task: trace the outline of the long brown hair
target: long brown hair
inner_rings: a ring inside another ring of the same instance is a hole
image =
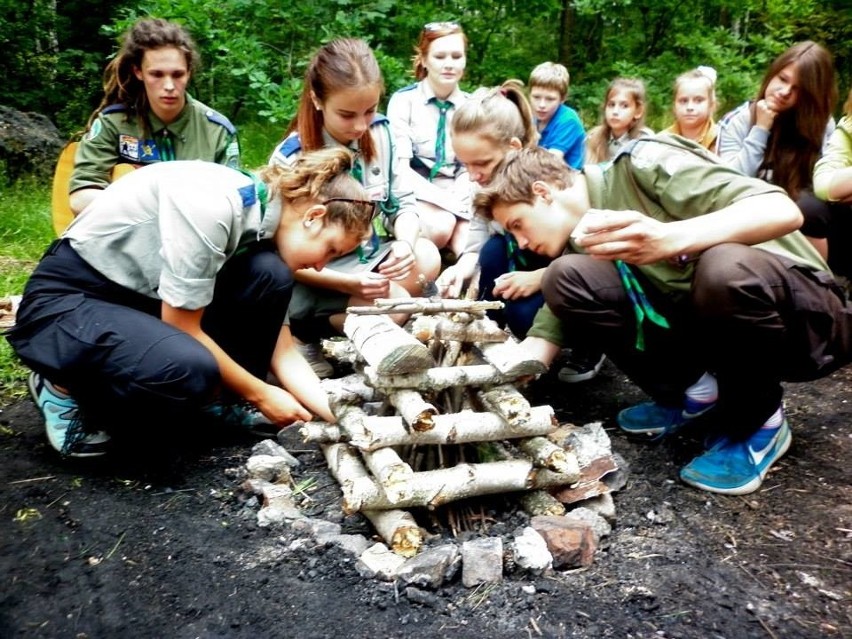
[[[535,124],[532,109],[524,93],[522,83],[517,80],[508,80],[498,87],[478,89],[458,108],[453,117],[452,126],[453,135],[468,133],[476,134],[500,146],[508,145],[513,137],[518,138],[524,147],[535,146],[539,137]]]
[[[814,166],[821,153],[826,127],[838,97],[832,56],[824,47],[812,41],[805,41],[792,46],[774,60],[766,72],[758,93],[758,99],[764,99],[769,82],[790,64],[796,64],[798,79],[798,94],[795,106],[775,116],[761,168],[772,170],[772,182],[784,188],[792,198],[796,198],[801,190],[811,185]],[[752,104],[752,121],[754,121],[756,104]]]
[[[315,107],[312,97],[323,104],[332,94],[345,89],[359,89],[375,85],[382,93],[384,86],[381,71],[373,52],[363,40],[350,38],[343,38],[331,41],[320,48],[313,57],[306,72],[303,89],[297,114],[287,129],[286,136],[295,131],[299,134],[302,150],[309,151],[323,148],[324,144],[322,133],[324,123],[323,112]],[[360,139],[360,149],[365,161],[370,162],[377,154],[368,130]]]
[[[135,75],[134,68],[141,69],[144,55],[148,51],[171,46],[181,51],[186,59],[187,69],[190,74],[196,71],[200,64],[200,58],[195,44],[188,32],[180,25],[157,18],[145,18],[137,21],[123,34],[121,49],[105,69],[103,81],[104,95],[98,107],[91,115],[87,123],[87,130],[91,127],[101,110],[107,106],[118,103],[125,105],[129,109],[128,118],[132,115],[138,117],[143,130],[147,128],[146,116],[150,109],[144,85]]]
[[[607,104],[613,92],[619,90],[623,90],[627,92],[642,111],[642,115],[630,125],[627,134],[630,139],[634,139],[640,137],[645,126],[646,89],[644,84],[640,79],[620,77],[610,82],[607,88],[601,110],[601,123],[590,131],[587,136],[587,145],[586,162],[597,163],[609,159],[609,153],[608,144],[612,131],[606,120],[605,113]]]

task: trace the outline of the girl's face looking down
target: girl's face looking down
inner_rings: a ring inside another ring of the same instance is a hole
[[[674,113],[677,120],[683,129],[696,129],[704,125],[710,117],[712,108],[709,85],[707,80],[700,78],[689,78],[680,82],[675,100]]]
[[[468,171],[471,180],[482,186],[488,184],[494,171],[509,150],[521,148],[521,143],[517,138],[513,138],[508,145],[502,146],[483,136],[475,133],[459,133],[454,135],[452,142],[455,155],[458,160],[464,164]]]
[[[777,113],[783,112],[795,107],[798,97],[798,69],[796,63],[791,63],[785,67],[769,81],[764,96],[768,106]]]
[[[134,67],[133,72],[137,79],[143,83],[150,108],[157,117],[166,124],[172,123],[180,114],[186,103],[186,87],[190,77],[185,54],[177,48],[167,47],[146,50],[143,55],[141,68]]]
[[[376,85],[343,89],[330,94],[323,103],[313,96],[314,107],[322,111],[324,128],[337,142],[346,145],[360,138],[368,131],[377,110],[380,96],[380,89]]]
[[[426,78],[437,97],[444,99],[454,91],[462,77],[466,66],[466,58],[464,38],[462,34],[458,33],[438,38],[431,42],[428,52],[422,61],[427,73]]]
[[[634,122],[642,117],[643,111],[629,91],[622,89],[615,89],[609,93],[605,107],[605,120],[611,131],[613,137],[617,138],[627,133]]]
[[[325,218],[325,206],[317,202],[300,201],[286,205],[282,215],[282,220],[275,235],[274,240],[278,253],[292,271],[313,268],[319,271],[330,261],[354,250],[362,238],[347,232],[341,223],[328,223]]]

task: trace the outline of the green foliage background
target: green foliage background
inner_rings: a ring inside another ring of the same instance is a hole
[[[138,16],[154,15],[186,24],[200,46],[204,67],[193,80],[192,93],[229,116],[238,124],[261,121],[283,131],[296,109],[306,63],[317,46],[338,36],[364,37],[374,47],[384,72],[388,93],[411,82],[410,65],[413,44],[423,23],[440,19],[461,22],[470,40],[466,88],[497,84],[510,77],[526,79],[532,67],[544,60],[562,61],[572,73],[571,104],[578,109],[589,127],[597,121],[604,87],[617,74],[644,78],[649,91],[649,123],[655,130],[668,125],[672,81],[679,73],[703,63],[719,70],[720,114],[752,95],[769,61],[793,42],[810,38],[825,44],[835,56],[842,96],[852,83],[852,4],[847,0],[515,0],[422,0],[414,4],[397,0],[326,0],[322,2],[285,3],[278,0],[121,0],[105,3],[89,0],[34,0],[24,3],[0,0],[0,39],[2,45],[0,103],[48,115],[68,134],[81,128],[100,99],[101,72],[123,29]]]

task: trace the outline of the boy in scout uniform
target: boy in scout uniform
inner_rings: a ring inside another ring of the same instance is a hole
[[[610,162],[573,172],[551,154],[539,149],[525,149],[508,158],[490,184],[475,199],[478,214],[495,219],[517,238],[518,244],[554,259],[543,277],[542,288],[548,311],[542,311],[528,337],[558,343],[564,335],[601,348],[611,360],[650,396],[652,400],[623,410],[616,418],[621,429],[632,434],[667,434],[711,410],[717,430],[706,451],[680,470],[682,481],[701,489],[724,494],[745,494],[757,490],[769,469],[788,449],[792,438],[782,405],[782,381],[803,381],[823,377],[847,363],[852,355],[852,309],[822,258],[799,231],[801,212],[780,188],[729,169],[696,144],[666,135],[633,142]]]

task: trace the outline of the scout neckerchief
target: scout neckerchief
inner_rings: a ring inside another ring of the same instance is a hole
[[[632,304],[636,319],[637,331],[635,346],[637,350],[643,351],[645,347],[644,330],[643,324],[646,319],[662,328],[668,329],[670,326],[666,318],[656,311],[651,304],[638,280],[627,264],[620,260],[615,260],[615,264],[623,286]]]
[[[431,182],[446,163],[446,135],[447,113],[449,109],[453,106],[452,102],[438,99],[437,97],[433,97],[430,101],[436,105],[439,111],[439,117],[436,134],[436,155],[435,162],[430,172],[429,179]]]
[[[173,141],[170,133],[166,128],[162,135],[162,147],[160,153],[161,161],[173,161],[176,159]]]
[[[261,221],[264,218],[268,201],[268,186],[254,174],[247,170],[243,169],[236,169],[241,173],[247,176],[252,180],[257,198],[260,205],[261,215]]]
[[[356,248],[356,254],[360,263],[363,264],[367,263],[370,259],[380,247],[380,239],[375,218],[373,221],[373,231],[370,240],[370,250],[368,254],[361,243]],[[349,174],[358,182],[363,185],[363,171],[360,160],[360,153],[357,153],[353,160],[352,167]]]

